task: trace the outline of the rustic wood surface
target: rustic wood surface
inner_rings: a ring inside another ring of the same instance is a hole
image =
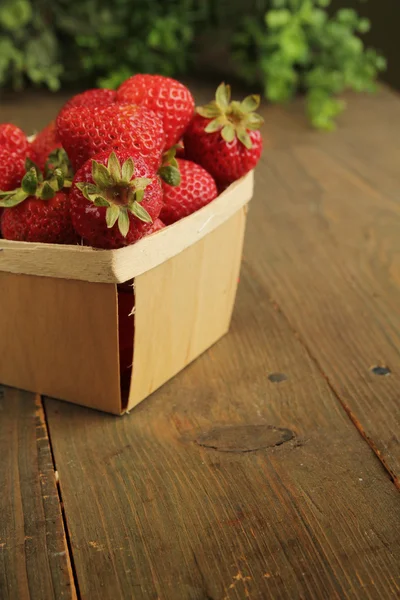
[[[44,600],[57,599],[74,600],[76,596],[57,488],[53,463],[41,399],[25,392],[0,386],[0,596],[1,600]]]
[[[242,275],[230,334],[126,417],[117,418],[46,398],[46,421],[58,476],[77,597],[88,599],[226,599],[263,598],[295,600],[346,598],[392,599],[400,596],[400,506],[397,488],[400,479],[399,418],[400,257],[399,230],[400,100],[384,89],[375,97],[349,97],[349,111],[341,118],[339,131],[329,136],[308,130],[298,104],[287,110],[264,107],[266,150],[256,174],[256,191],[249,215]],[[0,586],[19,585],[23,592],[5,597],[47,598],[46,586],[52,580],[54,597],[73,589],[67,564],[59,566],[65,577],[55,581],[54,569],[42,567],[40,584],[21,565],[19,548],[13,544],[16,517],[33,510],[14,498],[8,458],[0,468],[2,489],[7,481],[0,518],[1,543],[10,541],[10,552],[0,565]],[[33,456],[28,433],[15,437],[21,422],[34,407],[34,397],[11,392],[1,401],[0,444],[19,465]],[[65,98],[33,95],[25,100],[6,98],[0,108],[0,121],[13,120],[31,133],[35,122],[40,129]],[[52,564],[54,550],[36,541],[31,556],[41,565]],[[39,473],[35,471],[29,480],[32,490],[38,489]],[[211,92],[203,89],[198,96],[201,100]]]

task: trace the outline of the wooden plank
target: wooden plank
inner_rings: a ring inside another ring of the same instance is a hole
[[[243,208],[216,230],[178,255],[135,279],[135,346],[133,358],[133,371],[128,409],[133,407],[190,363],[228,331],[236,292],[241,260],[247,208]]]
[[[0,272],[0,294],[1,300],[0,323],[0,382],[37,393],[50,394],[55,397],[120,414],[121,408],[118,353],[117,302],[115,285],[49,278]]]
[[[0,271],[12,273],[106,283],[123,283],[152,269],[182,252],[214,231],[228,220],[251,200],[253,189],[253,171],[230,186],[212,202],[186,218],[130,246],[115,250],[101,250],[79,245],[72,246],[0,240]]]
[[[400,508],[398,493],[376,457],[352,425],[321,374],[292,333],[284,317],[270,306],[267,289],[248,266],[243,270],[231,333],[130,414],[118,419],[55,401],[45,401],[81,594],[87,598],[182,599],[324,599],[331,598],[392,600],[400,594]]]
[[[370,154],[364,152],[365,132],[360,126],[361,116],[357,112],[358,100],[354,100],[353,112],[358,114],[358,127],[352,129],[352,152],[348,151],[349,136],[341,131],[330,135],[306,132],[298,121],[274,112],[265,112],[270,147],[266,151],[258,173],[255,197],[244,256],[251,257],[258,253],[258,261],[250,261],[254,273],[265,281],[270,297],[277,302],[325,374],[355,424],[378,454],[399,486],[400,470],[400,406],[398,400],[400,364],[400,236],[400,203],[387,188],[383,194],[378,187],[377,152],[372,153],[373,137],[370,142]],[[393,165],[392,153],[396,153],[394,142],[400,134],[400,119],[389,121],[397,136],[388,137],[388,143],[379,145],[380,161]],[[374,132],[379,132],[379,123],[386,132],[391,113],[376,110]],[[355,167],[354,154],[359,148],[362,167]],[[375,374],[386,372],[373,367],[388,367],[391,372],[386,378]],[[368,156],[372,157],[367,181]],[[395,105],[400,116],[400,103],[397,99]],[[258,248],[262,235],[263,251]],[[373,106],[378,107],[379,103],[375,97]],[[368,102],[362,97],[361,106]],[[368,113],[370,123],[374,115]]]
[[[51,454],[41,401],[33,395],[0,386],[0,480],[1,484],[0,507],[0,600],[38,600],[59,599],[72,600],[76,598],[75,589],[64,529]]]

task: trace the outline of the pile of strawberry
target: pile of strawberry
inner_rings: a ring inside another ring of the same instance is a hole
[[[176,80],[158,75],[138,74],[127,79],[116,91],[105,89],[92,89],[71,98],[62,108],[57,117],[30,142],[19,128],[10,124],[0,124],[0,191],[1,233],[5,239],[23,241],[68,244],[82,243],[98,248],[113,249],[128,245],[196,211],[213,200],[219,192],[254,168],[261,155],[262,142],[259,130],[262,120],[255,112],[259,103],[258,96],[249,96],[241,102],[230,100],[230,87],[222,83],[218,88],[215,100],[197,110],[189,89]]]

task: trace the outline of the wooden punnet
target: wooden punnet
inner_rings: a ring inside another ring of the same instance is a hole
[[[28,243],[0,240],[0,383],[24,389],[119,415],[132,408],[191,362],[228,331],[235,298],[241,259],[247,207],[253,191],[253,172],[231,186],[210,204],[186,218],[128,247],[116,250],[98,250],[87,247]],[[135,297],[133,366],[129,394],[126,398],[120,391],[117,284],[133,280],[132,291]]]

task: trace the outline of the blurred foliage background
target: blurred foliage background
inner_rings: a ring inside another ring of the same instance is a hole
[[[362,37],[370,30],[370,21],[345,4],[335,12],[330,0],[112,0],[5,0],[1,0],[0,9],[0,88],[21,90],[28,86],[43,86],[55,91],[62,87],[116,86],[134,72],[155,72],[178,77],[187,73],[206,72],[228,78],[239,78],[254,89],[259,89],[270,102],[284,103],[300,92],[305,94],[307,112],[312,125],[322,129],[333,129],[336,115],[345,107],[339,95],[345,90],[374,91],[377,74],[385,69],[385,60],[381,54],[365,45]]]

